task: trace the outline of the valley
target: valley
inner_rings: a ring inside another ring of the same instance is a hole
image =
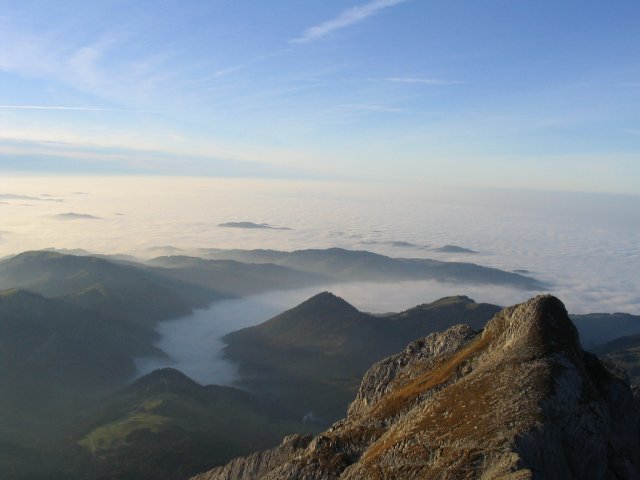
[[[0,480],[640,480],[640,66],[640,2],[344,0],[300,1],[4,0],[0,4]]]
[[[355,292],[372,288],[377,279],[381,289],[392,287],[391,279],[421,279],[426,263],[392,259],[367,253],[332,249],[325,251],[282,252],[202,251],[209,256],[233,258],[161,257],[142,262],[132,257],[93,256],[86,251],[75,255],[53,251],[27,252],[0,261],[0,362],[4,383],[0,391],[1,415],[0,473],[14,479],[61,478],[120,478],[186,478],[236,457],[274,446],[286,435],[305,432],[318,433],[345,415],[369,367],[402,350],[417,339],[463,324],[478,332],[502,307],[461,296],[446,297],[399,312],[363,312],[324,288]],[[607,341],[618,339],[624,347],[625,335],[640,333],[640,317],[627,314],[572,315],[585,345],[628,368]],[[486,269],[472,264],[455,264],[452,271],[477,271],[468,282],[514,282],[513,288],[526,292],[537,284],[533,278]],[[449,265],[436,263],[427,275],[442,283],[454,282]]]

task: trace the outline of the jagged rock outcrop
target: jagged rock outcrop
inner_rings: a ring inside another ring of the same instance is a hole
[[[312,439],[312,435],[299,435],[295,434],[285,437],[280,445],[272,449],[254,453],[246,457],[236,458],[224,466],[218,468],[213,471],[205,473],[192,477],[192,480],[206,480],[211,478],[228,480],[249,479],[256,479],[260,478],[289,461],[308,446]]]
[[[266,452],[235,460],[229,464],[198,476],[198,480],[290,479],[303,480],[359,479],[533,479],[639,479],[640,467],[640,406],[622,376],[580,348],[577,332],[562,303],[552,296],[538,296],[524,303],[503,310],[492,319],[481,333],[475,334],[466,326],[456,326],[440,334],[433,334],[410,344],[406,350],[374,365],[366,375],[346,418],[309,442],[286,439],[282,445]]]

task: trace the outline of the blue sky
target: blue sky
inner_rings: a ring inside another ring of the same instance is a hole
[[[266,176],[293,178],[342,178],[417,184],[549,189],[640,193],[640,4],[637,0],[595,1],[462,0],[458,1],[398,0],[331,0],[85,1],[0,1],[0,171]]]

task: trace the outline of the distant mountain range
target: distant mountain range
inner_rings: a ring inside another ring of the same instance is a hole
[[[224,260],[233,260],[250,263],[270,263],[287,267],[297,270],[321,275],[341,281],[362,281],[434,280],[445,282],[468,284],[478,284],[507,285],[518,288],[534,290],[540,290],[545,287],[541,282],[525,275],[482,266],[473,263],[445,262],[428,259],[409,258],[393,258],[366,251],[356,251],[337,248],[298,250],[290,252],[270,250],[240,250],[200,249],[200,255],[209,259]]]
[[[163,319],[173,318],[190,313],[193,307],[203,307],[221,296],[212,291],[208,291],[137,266],[89,256],[64,255],[57,252],[35,251],[20,254],[0,262],[0,289],[17,287],[51,297],[55,297],[67,303],[84,308],[142,326],[151,327]]]
[[[240,297],[272,290],[286,290],[327,283],[331,280],[324,275],[301,271],[270,263],[245,263],[233,260],[206,260],[198,257],[180,256],[166,256],[155,258],[145,262],[145,268],[152,272],[163,275],[194,286],[217,292],[218,294],[229,297]]]

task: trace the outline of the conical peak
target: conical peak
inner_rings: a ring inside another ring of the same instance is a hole
[[[295,307],[292,311],[301,310],[306,310],[310,309],[314,310],[323,309],[339,309],[347,311],[357,311],[355,307],[354,307],[343,299],[330,292],[326,291],[312,297]]]

